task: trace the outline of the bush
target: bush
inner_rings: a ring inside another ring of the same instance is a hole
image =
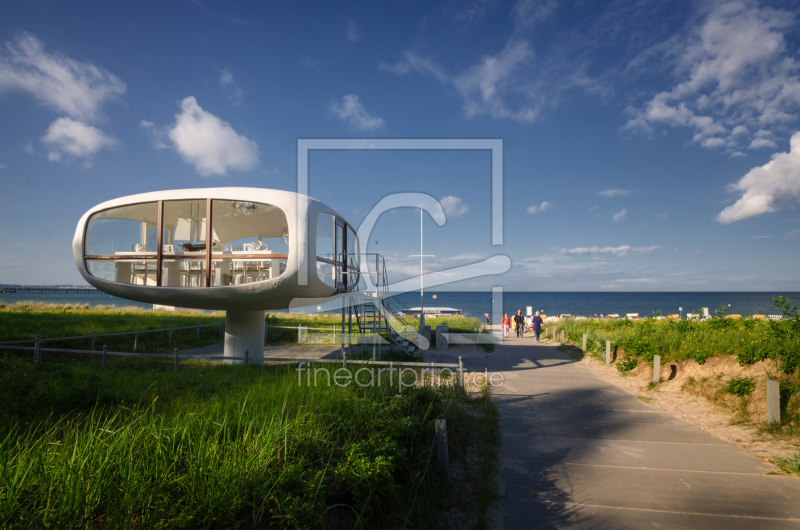
[[[755,381],[751,378],[734,377],[728,381],[726,388],[726,392],[741,397],[751,394],[755,389]]]
[[[622,373],[628,372],[632,370],[637,367],[639,362],[638,358],[629,356],[621,359],[616,363],[616,367],[619,372]]]

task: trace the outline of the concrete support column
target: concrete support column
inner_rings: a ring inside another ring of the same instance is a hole
[[[430,347],[431,337],[431,325],[420,324],[419,329],[419,334],[427,340],[428,345],[426,346],[424,345],[424,341],[421,341],[420,348],[422,350],[426,350]]]
[[[449,345],[447,337],[449,330],[449,325],[436,325],[436,335],[437,349],[448,349]]]
[[[245,357],[245,350],[249,350],[249,364],[263,364],[264,358],[265,311],[234,311],[228,310],[226,316],[224,346],[224,357]],[[236,364],[245,362],[240,360],[234,361],[225,360],[225,364]]]

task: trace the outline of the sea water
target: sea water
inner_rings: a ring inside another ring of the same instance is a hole
[[[579,316],[636,313],[641,317],[653,316],[658,310],[664,315],[682,312],[683,316],[707,306],[712,316],[722,307],[727,308],[730,314],[740,314],[744,316],[755,314],[781,314],[780,310],[773,304],[773,297],[782,296],[794,299],[796,304],[800,305],[800,293],[796,292],[502,292],[503,313],[515,314],[519,308],[525,314],[527,305],[547,315],[566,313]],[[422,300],[418,291],[399,294],[398,298],[409,307],[419,307],[422,301],[425,307],[450,307],[462,310],[464,315],[483,319],[485,313],[492,314],[493,296],[491,292],[432,291],[426,291]],[[136,302],[104,294],[1,293],[0,303],[11,304],[20,301],[30,301],[61,304],[76,304],[130,306],[152,309],[152,304]],[[314,306],[309,312],[316,311]]]

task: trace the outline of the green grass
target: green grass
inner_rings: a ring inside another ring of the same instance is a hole
[[[558,351],[564,353],[571,359],[578,361],[582,360],[584,356],[584,352],[578,347],[571,345],[566,344],[554,347]]]
[[[622,320],[580,320],[566,319],[558,324],[559,328],[565,330],[570,342],[581,345],[584,332],[588,334],[587,350],[598,353],[605,353],[605,340],[611,340],[612,347],[618,347],[629,355],[639,357],[651,363],[655,354],[661,355],[663,363],[673,361],[694,360],[703,365],[710,356],[723,355],[735,355],[741,364],[751,364],[768,358],[777,359],[784,372],[791,373],[800,368],[800,328],[795,321],[760,321],[753,319],[732,320],[720,318],[702,322],[657,320],[647,319],[635,321]]]
[[[198,311],[154,311],[130,307],[120,308],[112,306],[66,305],[21,302],[13,305],[0,305],[0,341],[9,341],[31,339],[38,333],[42,339],[49,338],[91,335],[93,329],[98,334],[134,331],[137,326],[140,331],[173,327],[193,326],[197,324],[218,324],[224,317],[224,313],[211,314]],[[137,351],[149,353],[169,353],[176,347],[182,350],[221,342],[218,326],[201,328],[200,339],[196,339],[196,329],[173,331],[172,347],[168,343],[168,332],[139,333]],[[133,352],[134,335],[125,336],[101,337],[96,339],[96,350],[101,351],[104,344],[109,346],[109,351]],[[91,349],[91,338],[83,339],[45,342],[43,348]]]
[[[781,458],[773,459],[772,462],[775,465],[785,473],[800,476],[800,452],[797,452],[794,457],[788,458]]]
[[[97,334],[133,331],[137,327],[142,331],[175,327],[216,324],[225,318],[224,312],[209,313],[189,310],[169,311],[153,311],[134,307],[92,306],[85,304],[52,304],[22,302],[12,305],[0,305],[0,341],[32,339],[39,333],[41,339],[90,335],[94,329]],[[341,339],[341,316],[333,314],[310,315],[280,312],[266,314],[266,325],[286,328],[268,328],[266,343],[271,344],[296,343],[298,338],[297,327],[326,329],[331,331],[309,330],[302,333],[304,344],[338,344]],[[150,353],[171,353],[175,347],[185,350],[222,342],[218,327],[201,328],[200,339],[196,338],[196,329],[174,331],[171,347],[168,340],[168,332],[140,333],[136,351]],[[432,327],[446,323],[454,333],[478,333],[483,327],[478,319],[453,316],[428,320]],[[109,346],[109,351],[134,352],[134,336],[97,337],[95,349],[101,351],[104,344]],[[50,348],[91,349],[91,338],[48,342],[43,347]],[[354,317],[352,323],[353,332],[357,333],[357,325]],[[332,332],[336,326],[336,341]]]
[[[470,399],[458,388],[429,389],[365,388],[354,387],[298,386],[297,371],[280,366],[260,368],[185,362],[177,375],[169,363],[139,359],[115,359],[104,373],[98,361],[55,360],[37,364],[7,355],[0,360],[0,463],[0,526],[27,528],[316,528],[325,524],[351,528],[401,528],[410,512],[407,528],[439,528],[443,508],[461,502],[430,469],[423,477],[431,447],[434,419],[446,415],[453,459],[470,451],[470,443],[477,443],[481,478],[490,476],[496,461],[496,415],[488,398]],[[477,489],[483,504],[473,502],[462,509],[484,513],[496,492]],[[469,434],[476,414],[487,419],[479,422],[478,442]],[[410,505],[418,487],[417,501]]]

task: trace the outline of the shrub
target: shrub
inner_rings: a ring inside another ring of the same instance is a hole
[[[755,381],[751,378],[734,377],[728,381],[726,388],[726,392],[741,397],[751,394],[755,389]]]
[[[637,367],[639,362],[638,358],[629,356],[621,359],[616,363],[616,367],[619,372],[622,373],[628,372],[632,370]]]

